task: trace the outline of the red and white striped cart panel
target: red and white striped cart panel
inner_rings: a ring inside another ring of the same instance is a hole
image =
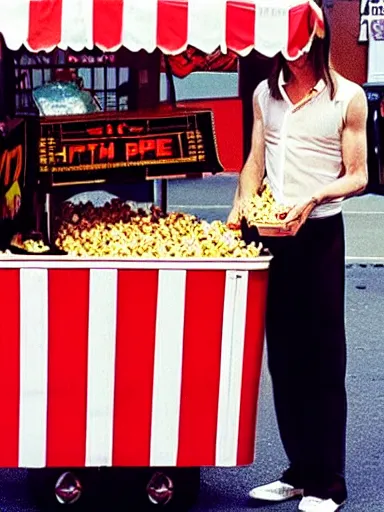
[[[241,55],[247,55],[253,48],[270,58],[281,50],[294,59],[306,45],[315,31],[324,29],[322,13],[313,0],[0,0],[0,31],[4,36],[8,47],[14,51],[24,45],[31,51],[51,50],[56,47],[78,51],[96,46],[105,51],[113,51],[123,46],[133,51],[144,50],[152,53],[157,47],[167,54],[181,53],[189,44],[209,54],[220,47],[222,51],[232,50]]]
[[[10,256],[0,258],[0,390],[1,429],[0,434],[0,467],[143,466],[232,466],[250,464],[254,458],[256,412],[264,334],[264,321],[269,259],[241,260],[128,261],[122,260],[21,257]]]

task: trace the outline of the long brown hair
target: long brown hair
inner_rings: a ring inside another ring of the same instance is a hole
[[[331,74],[330,65],[330,27],[324,9],[322,9],[324,17],[324,38],[314,37],[311,48],[308,55],[308,58],[315,73],[316,81],[323,79],[328,88],[331,100],[334,98],[336,90],[335,84]],[[291,77],[291,73],[285,59],[280,52],[275,58],[275,60],[272,71],[268,80],[268,84],[272,97],[278,100],[284,99],[281,94],[278,82],[281,71],[283,71],[284,80],[288,82]],[[317,0],[316,3],[322,8],[322,0]]]

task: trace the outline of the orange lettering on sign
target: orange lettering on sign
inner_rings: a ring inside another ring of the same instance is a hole
[[[158,139],[157,144],[157,150],[156,152],[158,157],[171,157],[173,156],[172,147],[172,139],[168,138],[163,138],[165,139]]]
[[[100,160],[114,161],[115,152],[114,143],[112,142],[107,146],[104,144],[101,145],[99,154]]]
[[[3,174],[3,172],[6,166],[7,158],[7,151],[4,151],[2,155],[1,154],[0,163],[0,176],[4,175]]]
[[[23,154],[22,147],[23,146],[19,145],[10,153],[10,159],[15,158],[16,158],[16,165],[12,182],[18,181],[20,177],[22,171],[23,165],[22,167]]]
[[[144,154],[150,151],[155,151],[156,149],[156,145],[155,140],[151,139],[143,139],[145,140],[140,140],[139,145],[139,151],[140,155],[144,156]]]
[[[128,161],[133,157],[137,156],[139,153],[139,151],[138,144],[134,142],[130,143],[126,143],[126,160]]]
[[[86,130],[89,135],[94,136],[102,136],[103,134],[103,127],[97,127],[93,128],[89,128]]]
[[[109,135],[113,135],[114,131],[113,133],[113,129],[112,125],[108,124],[106,127],[106,134]]]
[[[93,165],[95,161],[95,152],[98,146],[98,144],[88,144],[87,147],[88,150],[91,154],[91,164]]]
[[[12,183],[18,180],[21,174],[22,170],[23,153],[22,146],[20,145],[15,148],[11,150],[7,150],[2,154],[0,162],[0,175],[4,177],[3,182],[4,186],[8,186],[12,181]]]
[[[172,142],[173,142],[171,138],[163,138],[159,139],[144,139],[137,142],[132,142],[126,143],[126,158],[128,162],[132,157],[136,157],[139,155],[143,157],[150,152],[155,153],[157,158],[173,157]]]
[[[129,129],[128,125],[124,122],[122,123],[120,123],[117,127],[117,131],[118,135],[122,135],[127,134],[129,133]]]
[[[72,164],[76,155],[79,154],[86,152],[86,145],[78,145],[76,146],[70,146],[69,149],[69,163]]]

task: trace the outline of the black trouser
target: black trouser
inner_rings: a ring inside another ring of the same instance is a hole
[[[321,497],[333,497],[335,493],[346,494],[344,478],[347,404],[345,386],[346,362],[346,345],[344,316],[345,260],[344,231],[342,214],[327,218],[308,220],[295,237],[265,239],[264,243],[274,255],[270,270],[267,316],[267,336],[268,362],[273,385],[275,405],[281,438],[291,466],[284,476],[286,481],[305,489],[305,494]]]

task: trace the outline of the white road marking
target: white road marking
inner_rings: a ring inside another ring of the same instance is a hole
[[[384,256],[364,256],[358,257],[348,256],[344,259],[346,263],[374,263],[383,264],[384,262]]]
[[[384,211],[343,211],[343,214],[346,215],[384,215]]]

